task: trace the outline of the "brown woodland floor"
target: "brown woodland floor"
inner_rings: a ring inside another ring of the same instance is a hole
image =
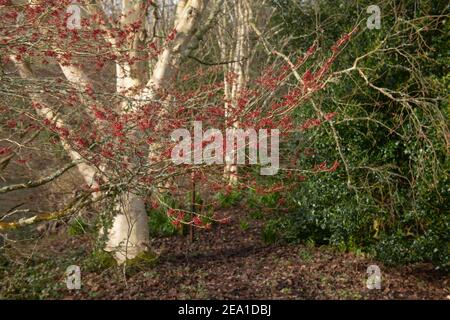
[[[26,297],[76,299],[450,299],[450,283],[448,275],[434,270],[431,265],[423,264],[398,268],[389,268],[367,258],[348,253],[338,252],[328,247],[310,247],[303,245],[267,245],[262,242],[260,233],[261,221],[252,221],[248,230],[244,232],[237,221],[243,213],[238,210],[231,213],[233,220],[229,225],[214,226],[213,230],[197,232],[195,243],[189,244],[184,236],[152,239],[152,247],[157,248],[160,255],[158,263],[152,267],[135,268],[126,275],[115,267],[98,270],[82,270],[82,290],[69,292],[63,285],[64,271],[67,265],[74,264],[83,265],[83,261],[92,249],[92,241],[88,236],[68,237],[55,237],[24,246],[22,263],[27,263],[38,271],[47,276],[38,284],[39,288],[27,288],[27,281],[19,286],[11,279],[19,275],[12,270],[4,272],[0,281],[4,286],[0,295],[5,298]],[[370,264],[378,264],[382,272],[382,290],[368,290],[365,285],[366,269]],[[30,279],[29,286],[36,285]],[[59,263],[47,263],[55,260]]]

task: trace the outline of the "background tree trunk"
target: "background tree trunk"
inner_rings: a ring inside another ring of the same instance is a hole
[[[225,101],[224,106],[225,110],[226,126],[230,126],[234,130],[239,129],[239,122],[236,111],[242,91],[247,86],[247,77],[249,65],[248,59],[249,53],[249,12],[243,0],[237,0],[229,11],[233,15],[228,17],[225,10],[223,17],[223,22],[224,26],[229,26],[233,33],[234,38],[231,43],[227,41],[223,30],[220,31],[219,44],[221,48],[221,56],[223,61],[232,61],[231,63],[224,65],[224,95]],[[234,153],[230,156],[226,156],[226,162],[224,170],[224,178],[231,184],[236,184],[238,181],[238,165],[234,163],[236,154]]]

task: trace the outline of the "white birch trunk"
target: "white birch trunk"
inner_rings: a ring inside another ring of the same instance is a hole
[[[117,262],[121,264],[128,260],[133,259],[146,252],[149,244],[149,238],[148,219],[144,199],[140,196],[134,194],[130,192],[124,192],[119,198],[115,208],[118,211],[114,218],[112,226],[108,231],[108,236],[104,251],[112,252]]]
[[[158,93],[160,89],[167,88],[177,71],[184,51],[196,30],[197,24],[205,5],[206,0],[192,0],[188,1],[180,1],[177,11],[177,16],[175,28],[177,32],[175,38],[161,54],[157,62],[149,80],[141,92],[133,98],[137,101],[132,109],[137,110],[141,103],[158,99]],[[147,250],[149,240],[148,219],[143,198],[129,191],[120,197],[120,201],[117,208],[119,212],[114,218],[112,226],[108,232],[108,239],[105,250],[114,252],[116,260],[121,263],[138,256]],[[118,66],[117,72],[120,77],[118,80],[118,91],[123,90],[127,90],[129,87],[141,82],[143,79],[135,79],[130,71],[122,66]],[[137,136],[139,133],[130,133]]]
[[[235,31],[235,47],[228,48],[225,40],[222,36],[221,47],[222,59],[234,61],[229,65],[225,65],[225,75],[231,72],[237,77],[231,85],[224,80],[225,101],[224,105],[225,111],[225,116],[228,122],[230,117],[237,114],[231,110],[237,108],[241,92],[245,88],[247,81],[248,62],[244,60],[248,57],[249,51],[249,39],[248,16],[248,11],[243,0],[237,0],[234,5],[232,24]],[[234,153],[230,156],[226,156],[226,163],[224,169],[224,179],[230,184],[237,184],[238,180],[238,165],[233,162],[236,154]],[[231,124],[233,130],[239,129],[239,121],[235,119]],[[227,53],[231,50],[231,54]]]

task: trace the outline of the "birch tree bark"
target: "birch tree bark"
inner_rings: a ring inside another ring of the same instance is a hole
[[[123,192],[116,197],[115,202],[112,225],[107,231],[107,240],[105,246],[105,251],[112,252],[120,265],[130,259],[133,259],[147,251],[149,239],[148,220],[145,204],[145,199],[138,194],[136,190],[126,188]],[[129,104],[134,92],[143,86],[146,76],[147,67],[144,60],[139,60],[141,53],[140,51],[146,39],[146,31],[145,24],[148,7],[148,1],[140,1],[122,0],[119,25],[120,28],[126,28],[134,24],[141,26],[134,32],[129,34],[125,42],[119,49],[113,39],[112,44],[118,53],[123,50],[129,53],[130,60],[122,59],[116,62],[116,93],[123,97],[119,107],[121,113],[125,114],[130,111]],[[131,138],[140,139],[137,132],[129,133]],[[131,159],[130,163],[137,167],[137,163]],[[137,63],[130,63],[134,58],[138,58]]]
[[[150,78],[143,88],[134,96],[130,110],[138,110],[143,104],[158,100],[162,92],[170,87],[170,84],[174,79],[184,54],[187,49],[197,30],[201,17],[205,10],[208,0],[190,0],[179,2],[177,6],[173,40],[168,43],[158,58]],[[114,217],[112,226],[108,233],[108,239],[105,249],[114,252],[117,262],[122,263],[128,259],[133,259],[147,250],[149,238],[147,215],[143,198],[130,190],[121,196],[118,207],[119,214]],[[124,78],[118,81],[118,90],[128,90],[134,86],[139,87],[145,78],[142,72],[133,73],[130,68],[118,66],[120,70],[117,75]],[[132,8],[132,1],[124,0],[123,5],[124,10],[137,10]],[[129,133],[139,139],[140,134],[136,129]],[[133,44],[136,51],[139,41],[133,40]],[[145,153],[149,152],[148,148]]]
[[[222,61],[232,61],[230,64],[224,65],[224,94],[225,102],[224,104],[227,126],[231,126],[233,130],[239,129],[239,123],[236,112],[239,99],[243,90],[247,84],[247,80],[249,64],[248,55],[249,57],[249,14],[248,9],[243,0],[237,0],[234,4],[233,8],[229,10],[232,16],[223,15],[223,25],[228,26],[232,31],[235,39],[230,43],[226,41],[225,35],[223,30],[220,32],[219,43],[221,50]],[[224,170],[224,179],[231,184],[236,184],[238,181],[238,165],[234,162],[236,154],[232,153],[231,155],[226,155],[226,162]]]

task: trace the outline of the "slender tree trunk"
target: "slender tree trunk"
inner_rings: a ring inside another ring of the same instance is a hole
[[[225,21],[225,25],[231,23],[233,28],[235,37],[234,46],[230,46],[225,40],[223,33],[220,41],[222,57],[223,60],[234,61],[224,67],[225,75],[224,83],[225,99],[225,117],[227,122],[227,126],[230,124],[233,130],[238,129],[240,125],[238,119],[236,119],[236,111],[241,94],[247,83],[247,77],[248,63],[246,60],[249,54],[249,40],[248,11],[243,0],[238,0],[234,3],[233,18],[231,22]],[[235,162],[236,153],[226,156],[226,163],[224,169],[224,179],[231,184],[236,184],[238,181],[238,166]],[[233,80],[226,79],[231,73]],[[226,15],[223,19],[227,20]]]

